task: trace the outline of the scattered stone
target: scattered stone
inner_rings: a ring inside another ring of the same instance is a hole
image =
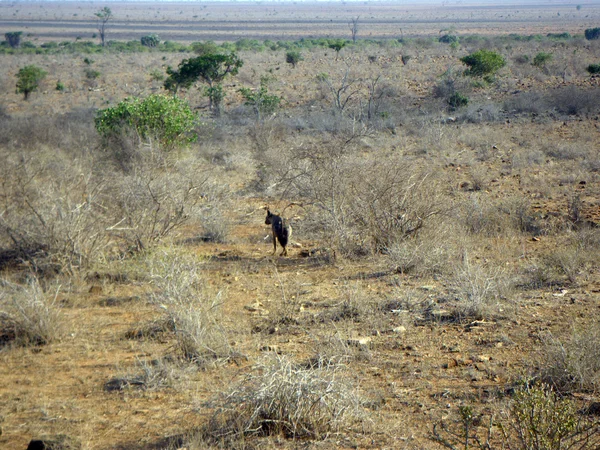
[[[484,363],[475,363],[474,366],[477,370],[484,372],[488,369],[487,368]]]
[[[458,365],[457,361],[454,359],[452,359],[442,365],[442,368],[447,369],[457,367]]]
[[[264,305],[261,302],[257,301],[256,302],[245,305],[244,308],[245,309],[248,311],[253,312],[257,312],[262,310]]]
[[[347,340],[347,344],[350,345],[360,347],[366,347],[370,346],[372,339],[369,337],[362,337],[358,338],[352,338]]]
[[[418,288],[424,291],[434,291],[436,288],[436,286],[432,285],[423,285]]]
[[[282,354],[281,349],[276,345],[265,345],[260,348],[260,351],[267,352],[273,352],[277,354]]]

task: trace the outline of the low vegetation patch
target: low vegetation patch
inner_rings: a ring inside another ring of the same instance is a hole
[[[326,366],[308,369],[300,367],[288,358],[274,355],[259,362],[252,373],[242,382],[223,395],[224,402],[220,404],[216,414],[211,419],[205,430],[207,437],[217,442],[225,442],[245,436],[273,436],[282,435],[288,438],[302,438],[321,439],[330,434],[353,426],[358,419],[365,419],[360,400],[348,376],[342,372],[342,366]]]

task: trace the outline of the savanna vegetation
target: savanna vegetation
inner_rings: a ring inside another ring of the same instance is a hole
[[[595,315],[600,304],[600,114],[598,74],[600,43],[591,28],[572,33],[476,35],[454,30],[375,41],[362,35],[361,16],[348,17],[349,38],[215,42],[168,42],[147,30],[135,42],[111,39],[111,9],[96,11],[99,41],[30,42],[24,34],[6,33],[0,71],[0,347],[0,447],[25,448],[32,439],[57,448],[105,449],[310,448],[595,449],[599,444],[600,327]],[[271,230],[265,223],[265,206],[282,215],[293,229],[287,257],[272,255]]]

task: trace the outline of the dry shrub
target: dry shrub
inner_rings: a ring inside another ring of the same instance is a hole
[[[533,212],[529,202],[526,198],[517,196],[509,197],[498,200],[490,198],[485,193],[474,193],[462,204],[461,213],[467,232],[477,235],[492,236],[500,236],[516,231],[530,233],[536,235],[548,233],[548,225],[543,223]]]
[[[20,259],[27,261],[39,273],[47,273],[79,267],[96,258],[110,240],[104,229],[107,223],[107,210],[100,197],[103,189],[102,182],[94,178],[89,162],[83,158],[74,160],[64,153],[41,150],[36,154],[4,154],[0,176],[3,182],[0,188],[0,202],[3,213],[0,217],[0,244],[17,252]]]
[[[146,360],[136,359],[135,367],[107,381],[104,386],[105,390],[110,391],[123,390],[129,388],[137,388],[145,390],[154,390],[172,387],[184,372],[172,361],[166,358],[158,358],[160,359]]]
[[[456,296],[455,313],[459,319],[468,319],[485,320],[509,316],[512,306],[508,299],[512,285],[512,279],[505,269],[499,266],[485,266],[471,262],[469,256],[465,253],[462,264],[457,267],[455,272],[449,281],[452,290]]]
[[[551,385],[563,392],[591,392],[596,393],[600,387],[600,322],[595,321],[585,326],[573,326],[569,337],[561,339],[549,334],[544,338],[543,347],[539,356],[540,372],[541,377]]]
[[[549,101],[551,105],[561,113],[570,115],[587,114],[592,114],[597,112],[599,107],[597,99],[600,91],[598,88],[586,89],[579,88],[575,86],[570,86],[557,89],[549,93]]]
[[[205,428],[205,434],[210,440],[218,442],[237,439],[241,436],[267,436],[280,435],[294,439],[300,438],[323,439],[330,433],[345,429],[354,424],[364,413],[361,407],[359,398],[347,375],[343,373],[341,365],[325,366],[307,369],[294,364],[288,357],[271,355],[258,363],[253,373],[223,396],[224,404],[219,407]]]
[[[138,251],[156,243],[194,218],[201,219],[213,240],[225,240],[229,229],[227,220],[217,213],[215,221],[214,211],[227,206],[227,190],[223,185],[215,180],[216,175],[198,161],[178,155],[171,155],[156,164],[152,161],[147,161],[129,173],[115,173],[106,178],[110,180],[106,189],[106,204],[111,206],[112,222],[107,229],[111,236]]]
[[[432,276],[448,274],[461,256],[465,238],[463,230],[447,220],[441,220],[414,236],[399,240],[391,245],[388,249],[390,261],[395,270],[400,273],[421,276]]]
[[[299,149],[292,156],[281,174],[280,184],[288,195],[305,199],[312,207],[308,219],[313,221],[315,231],[319,229],[330,246],[347,255],[359,255],[371,252],[386,252],[393,243],[416,233],[427,224],[447,211],[448,203],[444,201],[437,181],[433,175],[402,159],[391,157],[372,158],[359,156],[352,140],[325,144],[317,148]]]
[[[0,292],[0,346],[12,342],[17,345],[23,346],[32,345],[43,345],[59,339],[63,330],[63,319],[59,308],[57,304],[56,295],[51,296],[44,292],[36,278],[31,278],[27,285],[19,285],[3,281]]]
[[[80,156],[82,152],[95,148],[99,142],[93,121],[95,110],[91,109],[75,109],[64,114],[48,115],[34,115],[22,117],[3,117],[0,121],[0,146],[13,150],[36,150],[42,148],[52,148]]]
[[[548,254],[541,258],[540,266],[545,273],[547,278],[561,279],[566,277],[566,280],[571,283],[575,283],[586,274],[586,269],[590,269],[598,266],[598,252],[600,252],[600,230],[591,228],[582,228],[571,233],[564,242],[565,245],[557,247]]]
[[[201,366],[206,367],[226,361],[234,355],[234,351],[229,342],[229,336],[223,324],[223,317],[220,308],[222,304],[222,292],[212,292],[205,284],[201,276],[203,264],[196,256],[171,249],[159,249],[146,256],[146,269],[151,278],[152,285],[156,288],[151,297],[152,302],[158,306],[167,323],[173,323],[176,350],[180,357],[194,362]]]

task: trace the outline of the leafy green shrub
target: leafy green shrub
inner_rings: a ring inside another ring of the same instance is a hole
[[[503,56],[491,50],[482,49],[478,51],[462,58],[461,61],[462,62],[469,67],[465,72],[466,75],[473,76],[482,76],[492,75],[506,65],[506,62]]]
[[[211,41],[206,41],[202,42],[195,42],[191,44],[191,48],[193,52],[201,56],[203,55],[210,54],[218,53],[219,47],[215,42]]]
[[[65,85],[61,81],[57,81],[56,88],[57,91],[61,92],[65,91]]]
[[[572,38],[571,34],[567,32],[562,32],[564,33],[548,33],[547,36],[548,38],[553,39],[570,39]]]
[[[585,38],[588,40],[593,40],[600,39],[600,27],[595,27],[597,28],[593,28],[587,29],[585,31]]]
[[[286,52],[286,61],[287,63],[292,65],[292,67],[296,67],[297,64],[304,59],[302,55],[299,51],[293,50]]]
[[[16,83],[17,92],[24,94],[24,99],[27,100],[31,92],[35,92],[39,86],[39,83],[47,76],[47,72],[40,68],[34,65],[28,65],[19,70],[17,74],[17,85]]]
[[[135,98],[127,98],[115,107],[99,110],[95,122],[96,129],[102,136],[107,137],[120,133],[126,129],[132,129],[143,139],[154,137],[167,147],[173,147],[195,141],[198,136],[191,134],[197,119],[187,102],[175,97],[160,95],[151,95],[145,99]]]
[[[581,418],[575,402],[567,398],[562,398],[547,385],[543,384],[534,386],[526,386],[516,391],[509,412],[508,423],[501,423],[501,429],[508,448],[516,448],[532,450],[557,450],[573,448],[584,449],[598,448],[600,441],[596,422],[592,420]]]
[[[540,52],[534,57],[533,64],[533,65],[539,68],[543,68],[546,64],[552,60],[553,56],[551,53],[541,52]]]
[[[142,46],[151,47],[156,47],[160,44],[160,39],[158,35],[154,34],[152,34],[145,36],[141,37],[141,38],[140,42]]]
[[[281,101],[281,97],[274,95],[268,93],[268,88],[269,78],[262,76],[260,82],[260,86],[257,90],[252,90],[248,88],[241,88],[239,91],[246,101],[245,104],[251,107],[255,113],[259,121],[266,116],[274,113],[279,106]]]
[[[469,101],[468,97],[458,92],[454,92],[448,99],[447,101],[450,107],[454,110],[464,106],[468,105]]]
[[[340,54],[339,53],[346,45],[346,41],[341,39],[336,39],[338,40],[332,40],[328,45],[329,48],[336,51],[336,54]]]
[[[449,44],[458,42],[459,40],[458,36],[447,34],[446,34],[442,36],[437,40],[441,43],[447,43]]]
[[[600,64],[592,64],[588,66],[586,70],[591,74],[600,74]]]
[[[20,45],[22,32],[20,31],[16,31],[18,32],[9,32],[5,33],[5,38],[11,48],[18,48]]]
[[[84,72],[86,79],[90,80],[94,80],[100,77],[101,73],[101,72],[98,71],[91,68],[86,68],[84,71]]]

